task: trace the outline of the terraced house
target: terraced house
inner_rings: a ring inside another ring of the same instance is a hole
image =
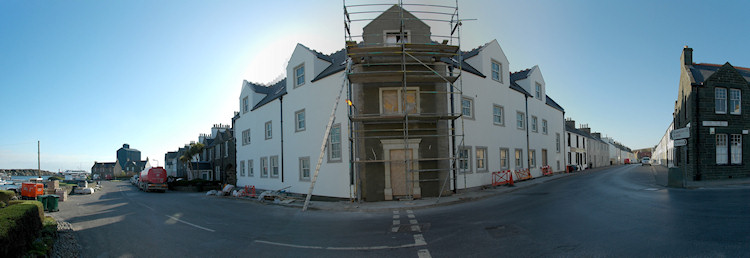
[[[750,176],[750,165],[746,161],[748,156],[744,151],[750,126],[750,116],[747,111],[749,104],[748,96],[750,73],[750,68],[736,67],[727,62],[723,64],[693,63],[693,49],[686,46],[682,51],[681,60],[681,73],[678,97],[675,103],[674,122],[674,131],[683,130],[689,131],[687,138],[683,137],[686,141],[684,145],[675,140],[674,147],[674,165],[680,168],[688,179],[697,181],[706,180],[740,178]]]
[[[565,166],[563,157],[564,109],[546,94],[547,85],[538,66],[514,73],[509,72],[509,62],[496,39],[469,51],[461,51],[458,42],[459,25],[451,21],[448,35],[436,35],[430,25],[415,15],[422,12],[415,5],[413,13],[398,5],[390,6],[362,27],[362,33],[351,33],[355,13],[369,13],[353,10],[363,5],[346,6],[345,49],[326,55],[298,43],[288,62],[285,79],[266,84],[244,81],[238,101],[240,112],[233,120],[237,147],[237,185],[252,185],[259,189],[282,189],[294,193],[308,193],[323,145],[325,149],[313,195],[374,201],[417,198],[445,195],[463,189],[491,184],[491,172],[501,170],[530,169],[532,176],[542,176],[541,167],[549,166],[556,171],[563,171]],[[332,117],[331,131],[325,134]],[[458,15],[456,9],[445,12]],[[338,109],[331,109],[338,100]]]

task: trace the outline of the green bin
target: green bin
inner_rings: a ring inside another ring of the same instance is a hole
[[[46,212],[48,209],[48,205],[47,201],[48,195],[38,195],[37,197],[37,201],[41,202],[43,206],[43,208]]]
[[[53,212],[59,211],[58,207],[59,197],[58,195],[48,195],[47,199],[46,200],[48,211]]]

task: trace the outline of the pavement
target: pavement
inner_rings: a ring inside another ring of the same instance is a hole
[[[419,199],[370,202],[342,201],[311,201],[307,209],[314,210],[341,211],[378,212],[398,210],[410,210],[423,209],[457,204],[467,202],[475,201],[498,195],[515,191],[581,173],[590,173],[605,169],[616,167],[617,166],[611,166],[568,173],[563,172],[548,176],[544,176],[522,181],[517,181],[511,186],[504,185],[500,186],[476,187],[477,188],[462,189],[452,195],[437,197],[426,197]],[[302,209],[304,205],[304,200],[287,203],[277,203],[244,197],[216,197],[219,198],[230,198],[298,208]]]

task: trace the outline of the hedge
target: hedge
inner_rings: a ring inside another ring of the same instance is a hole
[[[12,191],[6,190],[0,190],[0,202],[4,202],[4,203],[8,204],[12,197],[16,195],[16,193]]]
[[[0,257],[16,257],[24,255],[27,249],[36,239],[42,227],[42,223],[44,219],[43,207],[41,203],[37,201],[10,201],[10,206],[0,209]]]

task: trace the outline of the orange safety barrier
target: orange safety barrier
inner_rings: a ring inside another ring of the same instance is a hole
[[[244,188],[244,189],[240,195],[240,196],[245,197],[249,196],[250,197],[255,198],[256,196],[256,190],[254,186],[247,186],[247,184]]]
[[[513,186],[514,181],[513,180],[513,175],[510,170],[506,170],[504,171],[500,171],[492,172],[492,186],[496,186],[503,185]]]
[[[519,170],[516,170],[515,172],[516,176],[520,182],[521,181],[531,179],[532,177],[530,173],[529,169],[523,169]]]
[[[542,172],[544,176],[553,175],[553,173],[550,167],[551,166],[545,166],[541,167]]]

